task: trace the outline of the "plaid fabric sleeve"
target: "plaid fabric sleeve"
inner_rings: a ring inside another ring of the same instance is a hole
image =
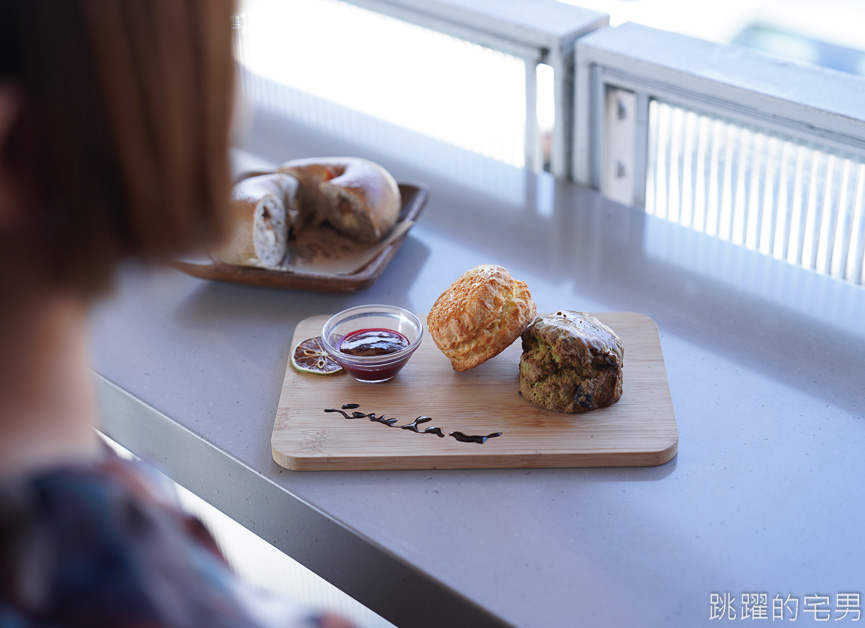
[[[203,524],[172,506],[149,481],[140,464],[113,459],[88,467],[60,469],[0,485],[0,628],[68,627],[191,628],[302,628],[319,626],[319,617],[286,602],[268,598],[241,583],[230,570]]]

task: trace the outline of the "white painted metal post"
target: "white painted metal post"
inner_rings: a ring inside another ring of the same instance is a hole
[[[558,178],[565,178],[570,176],[571,140],[574,129],[574,58],[573,43],[567,48],[560,47],[550,51],[547,62],[553,68],[554,76],[554,117],[555,121],[553,130],[550,163],[550,172]]]
[[[537,106],[537,63],[526,59],[525,64],[525,167],[538,172],[543,169],[543,158],[538,127]]]

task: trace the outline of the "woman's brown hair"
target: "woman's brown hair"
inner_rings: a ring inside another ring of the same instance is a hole
[[[9,174],[26,213],[26,236],[16,235],[16,242],[0,242],[0,249],[12,248],[43,265],[43,275],[51,285],[90,296],[106,288],[117,262],[129,258],[150,261],[167,259],[220,234],[229,185],[228,144],[233,86],[231,15],[233,4],[228,0],[0,0],[0,83],[14,84],[20,95],[20,110],[3,147],[0,166]]]

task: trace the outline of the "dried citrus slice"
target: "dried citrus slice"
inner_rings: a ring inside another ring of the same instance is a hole
[[[343,370],[341,366],[324,350],[320,336],[304,340],[296,346],[291,357],[291,364],[297,371],[322,375],[328,375],[337,373]]]

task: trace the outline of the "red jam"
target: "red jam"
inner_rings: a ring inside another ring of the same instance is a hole
[[[350,333],[341,339],[337,348],[340,352],[350,356],[384,356],[396,353],[405,349],[410,345],[410,341],[402,334],[394,330],[379,328],[372,328],[358,330]],[[367,380],[383,380],[391,378],[402,368],[409,358],[408,355],[395,362],[391,362],[381,365],[362,365],[342,363],[343,368],[356,378]]]
[[[377,328],[357,330],[348,334],[340,341],[338,349],[343,353],[354,356],[377,356],[395,353],[408,347],[411,342],[402,334],[393,330]]]

